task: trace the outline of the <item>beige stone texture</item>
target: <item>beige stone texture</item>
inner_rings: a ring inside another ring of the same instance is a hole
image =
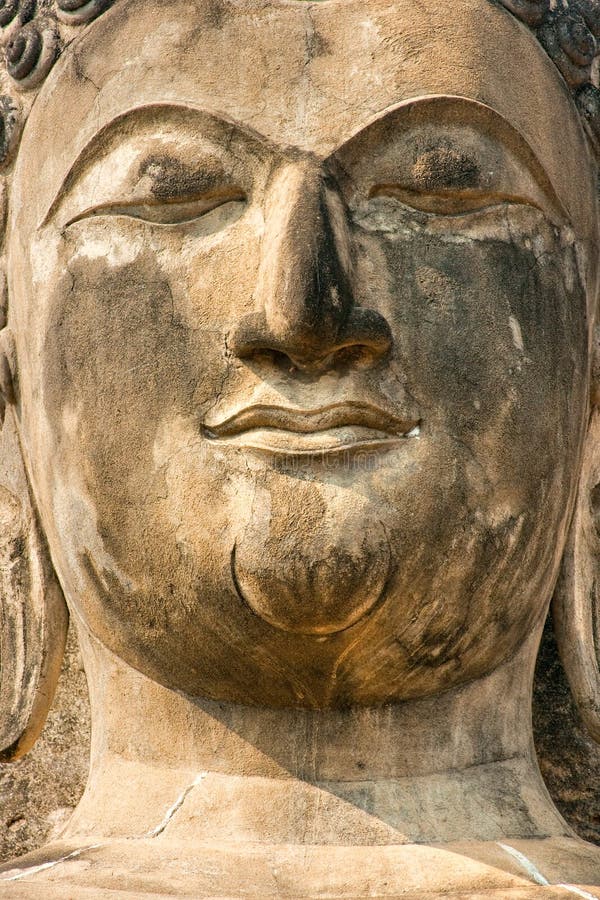
[[[0,860],[5,861],[33,850],[60,833],[72,814],[84,790],[89,767],[89,751],[90,727],[87,688],[81,657],[74,634],[71,630],[57,692],[40,739],[30,753],[14,763],[0,763]]]
[[[294,0],[59,0],[60,20],[88,22],[52,65],[36,25],[6,45],[9,73],[36,91],[5,188],[5,320],[0,331],[0,389],[4,415],[0,438],[1,731],[3,759],[19,759],[40,736],[63,659],[68,617],[76,630],[90,693],[90,778],[71,818],[41,847],[0,867],[0,898],[407,898],[600,897],[600,847],[578,837],[553,804],[537,764],[532,727],[533,677],[542,633],[549,614],[581,719],[592,737],[600,740],[600,403],[600,352],[594,332],[599,286],[598,158],[591,109],[597,75],[586,22],[537,35],[529,28],[542,1],[332,0],[317,4]],[[44,70],[25,66],[30,50]]]
[[[39,848],[65,824],[83,793],[89,765],[89,713],[86,682],[83,676],[78,648],[71,631],[57,693],[41,738],[31,752],[16,763],[0,764],[0,804],[3,820],[0,829],[0,861],[4,861]],[[600,844],[600,748],[592,741],[579,719],[558,654],[551,627],[547,627],[538,658],[534,687],[534,738],[542,775],[554,801],[565,819],[580,837]]]

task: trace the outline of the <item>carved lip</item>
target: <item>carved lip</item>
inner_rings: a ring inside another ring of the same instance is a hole
[[[266,405],[258,405],[247,407],[215,425],[204,425],[204,434],[207,438],[253,450],[290,455],[330,454],[363,449],[384,449],[397,442],[420,434],[420,420],[401,418],[372,405],[358,402],[344,402],[314,409],[303,409]]]

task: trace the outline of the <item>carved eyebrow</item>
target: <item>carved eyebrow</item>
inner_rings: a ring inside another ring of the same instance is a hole
[[[488,105],[474,99],[457,95],[446,95],[431,94],[406,99],[377,113],[329,153],[330,158],[342,152],[350,145],[377,128],[388,126],[397,119],[403,130],[408,131],[412,118],[416,123],[423,120],[425,114],[430,113],[426,118],[433,125],[439,124],[442,119],[446,120],[445,124],[459,125],[477,125],[479,119],[497,132],[503,132],[527,147],[530,153],[535,156],[534,152],[524,137],[505,117]],[[463,113],[449,121],[448,111]]]
[[[44,227],[54,213],[64,194],[78,177],[81,166],[93,158],[96,147],[131,120],[134,124],[142,127],[157,113],[165,117],[171,113],[178,113],[207,122],[213,127],[236,133],[242,140],[272,148],[272,142],[258,132],[220,113],[209,111],[181,103],[166,103],[162,102],[133,107],[121,113],[101,127],[87,142],[79,152],[70,166],[47,210],[37,227]],[[157,187],[159,194],[161,187]]]

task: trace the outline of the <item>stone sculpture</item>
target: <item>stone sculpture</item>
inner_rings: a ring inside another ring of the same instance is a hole
[[[600,481],[600,368],[594,326],[598,296],[599,4],[528,0],[326,0],[145,0],[30,2],[0,4],[7,63],[2,101],[5,227],[0,379],[6,413],[0,439],[0,505],[3,602],[1,703],[4,758],[26,753],[41,729],[59,670],[69,609],[78,627],[90,687],[93,727],[91,774],[85,795],[61,840],[3,868],[0,898],[297,897],[600,898],[600,849],[575,838],[554,808],[539,776],[530,734],[531,678],[540,634],[558,577],[554,621],[573,691],[590,731],[600,737],[598,577]]]

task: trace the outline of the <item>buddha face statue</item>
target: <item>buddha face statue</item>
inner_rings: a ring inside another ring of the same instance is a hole
[[[484,675],[511,656],[547,612],[573,508],[588,410],[591,326],[597,293],[595,171],[580,119],[557,71],[531,34],[506,11],[484,0],[444,4],[406,0],[331,0],[322,4],[141,0],[117,5],[88,28],[51,72],[26,124],[12,186],[7,252],[19,433],[32,487],[56,572],[72,611],[102,643],[153,680],[195,696],[270,706],[374,705],[433,694]]]

